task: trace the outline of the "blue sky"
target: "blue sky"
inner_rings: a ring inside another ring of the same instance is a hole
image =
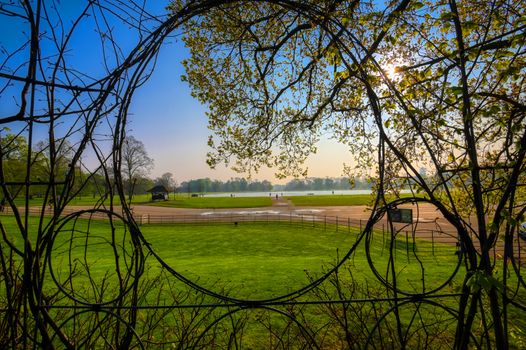
[[[150,175],[155,178],[165,172],[172,172],[177,182],[203,177],[226,180],[232,177],[248,176],[246,174],[238,174],[222,166],[215,170],[209,169],[206,163],[206,153],[210,151],[206,143],[210,132],[207,128],[206,107],[190,96],[190,87],[179,78],[185,72],[180,62],[188,55],[188,51],[180,41],[173,39],[162,48],[153,74],[148,82],[138,89],[130,107],[130,123],[128,128],[134,136],[145,144],[148,154],[155,160],[155,167]],[[328,176],[333,177],[342,176],[343,163],[350,163],[349,154],[346,147],[324,138],[320,143],[318,154],[311,157],[308,162],[309,176],[323,177]],[[101,53],[97,48],[98,34],[94,31],[92,19],[88,19],[71,42],[72,53],[68,55],[69,59],[75,60],[77,68],[88,69],[102,75],[104,70],[96,68],[102,60],[97,56]],[[0,43],[9,50],[27,35],[18,21],[9,22],[4,21],[0,26],[1,33]],[[134,47],[137,38],[132,35],[133,31],[115,23],[115,34],[119,36],[119,41],[125,51]],[[66,20],[68,15],[77,13],[85,4],[84,0],[60,1],[60,12]],[[0,115],[5,116],[14,110],[14,105],[10,102],[7,89],[0,98]],[[253,174],[253,178],[261,180],[266,179],[276,183],[281,182],[274,178],[272,169],[262,169],[259,174]],[[155,13],[164,13],[164,1],[150,1],[147,6]],[[45,138],[45,131],[40,137]],[[1,59],[5,57],[3,53]]]

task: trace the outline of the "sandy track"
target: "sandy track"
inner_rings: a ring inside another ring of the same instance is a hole
[[[242,215],[270,214],[283,215],[312,215],[320,217],[329,217],[333,218],[337,217],[343,221],[352,220],[362,220],[365,225],[371,214],[371,209],[366,206],[311,206],[307,207],[293,206],[290,202],[274,201],[275,205],[267,207],[249,208],[205,209],[174,208],[145,205],[133,205],[132,209],[134,217],[139,217],[147,215],[154,216],[198,216],[205,215],[209,216]],[[413,216],[415,223],[418,219],[418,230],[435,230],[439,229],[443,231],[453,233],[454,229],[432,205],[425,203],[418,206],[414,205],[405,205],[404,208],[409,208],[413,209]],[[69,206],[67,211],[70,212],[90,208],[85,206]],[[117,212],[121,211],[120,207],[116,206],[114,210]],[[384,217],[380,222],[381,224],[386,222]]]

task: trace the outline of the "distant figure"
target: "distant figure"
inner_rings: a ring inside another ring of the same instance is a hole
[[[269,193],[269,197],[273,196],[272,195],[272,193]]]
[[[332,194],[334,195],[334,190],[332,190]]]
[[[278,199],[278,194],[277,195],[276,193],[275,198]]]

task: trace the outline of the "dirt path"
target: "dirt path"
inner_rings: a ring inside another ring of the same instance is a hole
[[[133,205],[132,208],[134,216],[141,216],[145,215],[158,216],[196,216],[205,215],[210,216],[215,214],[223,216],[229,214],[235,215],[252,214],[269,214],[292,215],[312,215],[324,217],[337,217],[343,220],[361,220],[365,222],[370,218],[371,210],[366,206],[312,206],[306,207],[294,206],[291,201],[281,197],[276,198],[278,199],[273,198],[272,206],[268,207],[246,208],[210,209],[199,209],[177,208],[143,205]],[[453,228],[434,207],[428,204],[421,204],[418,206],[404,206],[413,209],[413,217],[415,222],[418,220],[419,229],[430,230],[436,230],[439,226],[442,230],[450,232]],[[70,206],[67,211],[75,211],[89,208],[84,206]],[[115,211],[120,212],[120,207],[115,207]]]

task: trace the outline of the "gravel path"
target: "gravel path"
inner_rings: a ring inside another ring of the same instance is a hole
[[[159,216],[198,216],[202,215],[211,216],[215,214],[219,216],[231,215],[255,214],[308,215],[335,217],[344,220],[363,220],[364,224],[370,217],[371,211],[367,206],[311,206],[307,207],[295,206],[289,201],[281,200],[275,200],[271,207],[214,209],[201,209],[175,208],[145,205],[132,205],[133,215],[139,217],[144,215]],[[428,204],[421,204],[418,206],[405,205],[404,208],[412,208],[414,221],[418,220],[418,226],[419,230],[437,230],[437,227],[444,231],[449,232],[453,231],[453,228],[434,207]],[[85,209],[88,207],[82,206],[71,206],[67,208],[72,211]],[[120,211],[119,207],[115,207],[116,212]]]

